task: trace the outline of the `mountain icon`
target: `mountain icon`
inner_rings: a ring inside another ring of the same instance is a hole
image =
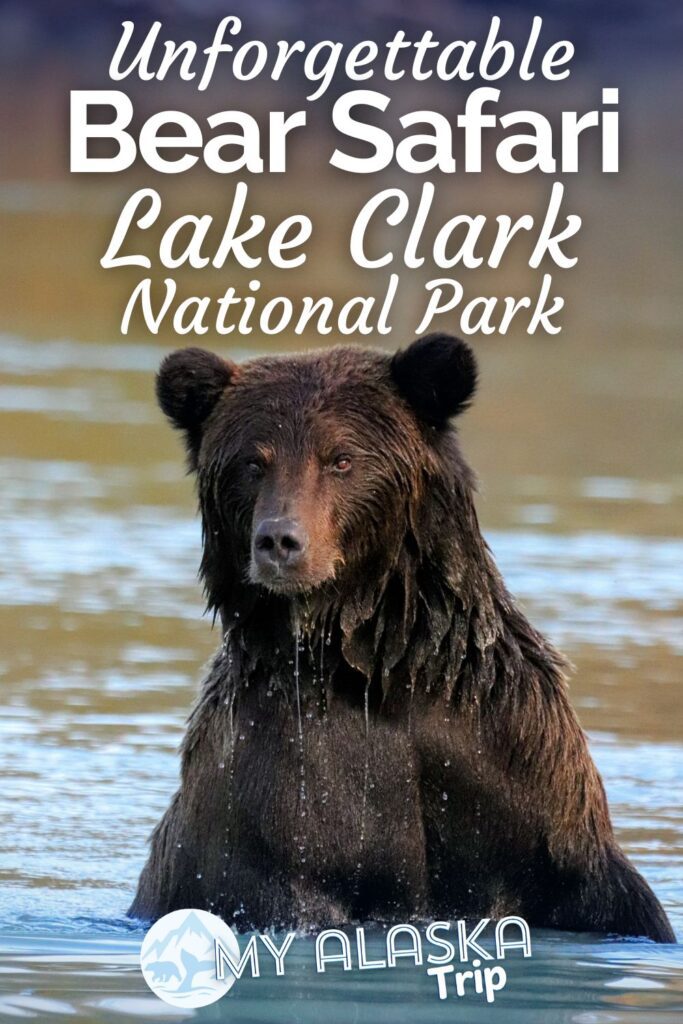
[[[160,919],[152,926],[143,943],[140,956],[142,973],[151,989],[162,999],[174,1005],[196,1007],[211,1003],[227,992],[235,978],[218,979],[216,974],[215,943],[217,939],[232,956],[239,960],[239,947],[232,931],[222,919],[205,911],[188,909],[173,912]]]
[[[214,935],[202,922],[197,911],[192,910],[184,921],[178,926],[170,930],[157,941],[153,945],[146,953],[145,960],[157,960],[165,957],[168,951],[174,951],[180,946],[184,947],[195,938],[198,943],[202,942],[213,951],[214,945]]]

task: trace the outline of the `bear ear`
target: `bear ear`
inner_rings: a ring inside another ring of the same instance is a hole
[[[441,334],[431,334],[416,341],[407,348],[396,353],[391,360],[391,373],[400,392],[422,419],[436,427],[444,427],[449,419],[467,409],[477,387],[477,365],[473,351],[465,342],[457,338]]]
[[[235,365],[208,351],[197,348],[186,348],[172,353],[164,358],[156,378],[156,394],[159,405],[174,427],[185,431],[192,466],[200,444],[203,425],[227,387],[235,378],[238,369]]]

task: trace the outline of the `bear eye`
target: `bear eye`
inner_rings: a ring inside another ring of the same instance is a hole
[[[333,461],[332,465],[335,472],[343,474],[349,471],[352,465],[352,460],[350,456],[346,454],[339,454]]]
[[[253,478],[258,478],[263,475],[264,469],[262,462],[255,458],[251,458],[246,461],[246,469],[249,475]]]

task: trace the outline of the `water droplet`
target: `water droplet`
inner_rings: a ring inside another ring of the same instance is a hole
[[[447,801],[448,799],[448,794],[445,792],[443,792],[442,795],[442,799],[443,801]]]
[[[202,875],[201,873],[197,873],[196,876],[197,879],[200,880],[202,879]]]

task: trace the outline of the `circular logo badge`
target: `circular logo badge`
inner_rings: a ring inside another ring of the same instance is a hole
[[[173,1006],[197,1008],[213,1003],[226,994],[236,979],[228,969],[223,979],[217,978],[215,944],[217,939],[235,964],[239,963],[240,953],[236,937],[228,925],[220,918],[204,910],[184,909],[172,912],[159,919],[147,933],[142,944],[140,958],[142,973],[148,985],[157,996]]]

